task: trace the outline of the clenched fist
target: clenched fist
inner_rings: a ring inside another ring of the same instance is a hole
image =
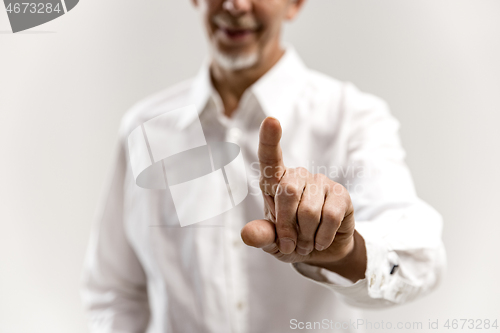
[[[363,278],[366,268],[366,251],[363,239],[355,230],[354,211],[349,193],[342,185],[331,180],[321,174],[311,174],[304,168],[288,168],[284,166],[280,144],[282,132],[279,122],[274,118],[268,117],[263,122],[260,129],[258,154],[261,175],[260,186],[264,200],[264,209],[265,219],[251,221],[245,225],[241,232],[242,239],[247,245],[260,248],[282,261],[292,263],[301,262],[325,268],[338,273],[353,281]]]

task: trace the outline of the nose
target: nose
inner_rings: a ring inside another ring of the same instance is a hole
[[[251,10],[251,0],[225,0],[223,3],[223,9],[230,13],[231,15],[238,16],[243,14]]]

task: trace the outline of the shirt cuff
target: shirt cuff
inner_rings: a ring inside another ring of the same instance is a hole
[[[389,249],[387,245],[382,241],[369,236],[371,234],[364,235],[361,229],[357,231],[364,237],[367,254],[367,268],[365,272],[365,278],[359,280],[354,283],[342,276],[326,269],[303,263],[293,263],[292,266],[296,272],[312,281],[330,289],[337,293],[347,303],[354,306],[366,307],[370,307],[378,305],[389,305],[404,302],[408,292],[404,289],[408,286],[399,278],[398,272],[399,262],[397,254]]]

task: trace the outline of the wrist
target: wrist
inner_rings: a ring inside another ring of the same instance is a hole
[[[321,262],[309,261],[304,262],[304,263],[326,269],[336,273],[354,282],[359,280],[365,278],[367,263],[366,246],[363,237],[355,230],[353,234],[352,249],[342,258],[338,260]]]

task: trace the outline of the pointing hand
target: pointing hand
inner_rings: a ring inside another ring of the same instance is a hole
[[[282,261],[291,263],[303,262],[336,271],[354,281],[364,277],[364,270],[366,266],[366,253],[363,239],[355,230],[354,211],[350,196],[346,188],[321,174],[311,174],[304,168],[288,168],[284,165],[280,142],[282,131],[280,124],[277,119],[269,117],[263,121],[260,129],[258,155],[260,166],[260,186],[264,200],[264,210],[265,218],[247,223],[241,232],[242,239],[247,245],[260,248]]]

